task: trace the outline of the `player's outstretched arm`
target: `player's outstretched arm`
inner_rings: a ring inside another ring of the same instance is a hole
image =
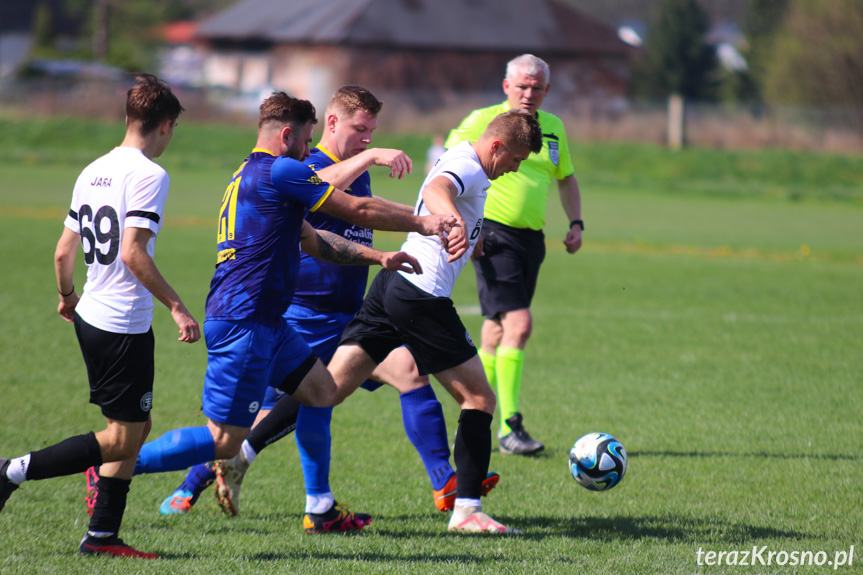
[[[410,214],[412,214],[414,210],[414,207],[392,201],[387,199],[380,196],[376,196],[380,201],[390,206],[394,209],[400,211]]]
[[[328,214],[357,225],[377,230],[407,232],[417,232],[425,236],[436,235],[444,239],[452,226],[456,222],[456,216],[451,213],[443,213],[420,217],[404,210],[397,204],[374,197],[356,197],[346,193],[337,188],[328,196],[319,209]]]
[[[146,249],[148,241],[153,235],[152,231],[142,228],[126,228],[123,237],[121,251],[121,258],[126,266],[139,282],[155,297],[169,309],[175,322],[180,330],[178,340],[192,343],[200,340],[201,334],[199,325],[184,304],[177,293],[168,283],[161,274]]]
[[[401,179],[412,172],[412,161],[409,156],[399,149],[377,148],[370,148],[354,156],[317,171],[317,175],[324,181],[342,190],[349,186],[358,177],[372,166],[380,166],[389,167],[391,171],[390,177]]]
[[[74,321],[74,312],[79,300],[73,281],[74,269],[78,247],[80,243],[80,235],[65,226],[55,250],[55,271],[60,301],[58,308],[58,312],[65,321],[70,322]]]
[[[467,229],[463,219],[455,207],[454,200],[458,193],[457,187],[448,177],[438,176],[431,181],[422,191],[423,201],[426,207],[432,214],[441,213],[452,213],[456,214],[457,221],[448,234],[443,244],[449,254],[447,261],[452,262],[463,256],[469,248],[469,240],[467,236]]]
[[[414,257],[404,252],[385,252],[347,240],[343,237],[324,230],[318,230],[311,226],[308,222],[304,222],[301,237],[301,244],[303,251],[322,260],[341,265],[380,265],[386,269],[394,271],[402,271],[408,273],[423,273],[420,264]]]

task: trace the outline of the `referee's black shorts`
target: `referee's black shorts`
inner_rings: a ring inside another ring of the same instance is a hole
[[[154,336],[152,328],[141,334],[122,334],[105,331],[90,325],[75,313],[74,324],[76,333],[87,370],[90,384],[90,403],[100,406],[104,417],[125,422],[145,422],[149,419],[153,401],[154,363]]]
[[[360,310],[346,327],[340,343],[351,341],[358,343],[376,363],[381,363],[392,350],[404,344],[411,353],[417,365],[420,375],[435,374],[462,364],[477,354],[476,348],[469,334],[460,319],[450,298],[433,296],[419,289],[396,272],[382,269],[374,279]]]
[[[484,256],[472,260],[476,273],[477,285],[482,314],[492,320],[505,312],[529,308],[535,292],[540,268],[546,253],[544,233],[540,230],[515,228],[487,219],[483,223],[481,234]]]

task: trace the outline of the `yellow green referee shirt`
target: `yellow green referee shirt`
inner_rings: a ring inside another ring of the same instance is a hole
[[[539,110],[536,115],[543,133],[543,147],[539,154],[531,154],[520,166],[518,172],[506,174],[491,182],[484,211],[484,217],[511,227],[540,230],[544,227],[548,193],[552,182],[574,174],[563,122],[552,114]],[[449,149],[464,141],[476,142],[494,117],[509,110],[509,103],[505,101],[501,104],[476,110],[467,116],[457,128],[451,131],[444,146]]]

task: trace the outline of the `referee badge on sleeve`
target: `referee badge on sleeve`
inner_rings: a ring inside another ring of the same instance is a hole
[[[557,141],[549,140],[549,155],[552,162],[556,167],[559,162],[559,145]]]
[[[468,331],[466,330],[465,329],[465,334],[466,340],[469,345],[473,347],[475,347],[475,345]]]

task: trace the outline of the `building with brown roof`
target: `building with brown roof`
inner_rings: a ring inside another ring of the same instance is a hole
[[[614,29],[558,0],[315,0],[242,0],[199,25],[196,38],[206,51],[204,73],[207,84],[246,93],[275,88],[322,105],[337,87],[350,83],[363,85],[380,94],[397,94],[427,108],[465,94],[494,94],[502,100],[501,86],[506,62],[516,55],[530,52],[545,59],[552,66],[552,102],[564,107],[587,103],[594,107],[625,96],[631,48],[619,39]]]

